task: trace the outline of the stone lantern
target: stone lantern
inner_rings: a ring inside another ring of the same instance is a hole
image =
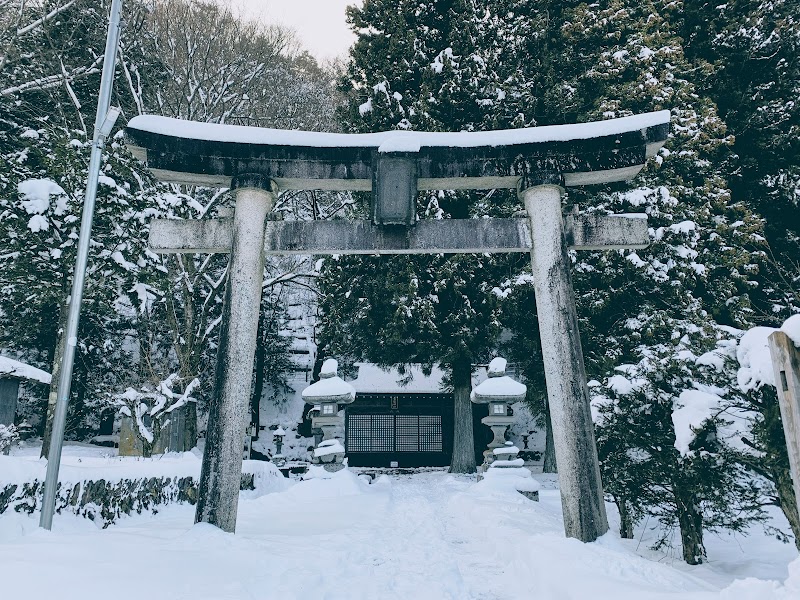
[[[514,418],[508,415],[508,404],[525,399],[527,389],[525,385],[513,380],[505,374],[507,362],[504,358],[497,357],[490,362],[488,369],[488,378],[473,389],[470,399],[475,404],[489,404],[489,415],[481,420],[492,430],[493,438],[484,454],[485,464],[491,464],[495,458],[493,450],[506,446],[505,433],[508,426],[512,424]]]
[[[354,387],[337,376],[338,362],[333,359],[328,359],[323,364],[320,373],[320,380],[303,390],[302,397],[308,403],[317,407],[312,418],[312,428],[320,429],[323,434],[315,449],[313,463],[318,464],[323,464],[327,470],[336,470],[340,468],[344,457],[344,448],[335,438],[335,432],[344,426],[344,417],[339,415],[340,405],[347,405],[354,401],[356,393]]]
[[[287,432],[279,425],[273,434],[273,439],[276,449],[275,455],[273,457],[273,462],[279,467],[283,467],[286,463],[286,459],[282,452],[283,446],[283,439]]]

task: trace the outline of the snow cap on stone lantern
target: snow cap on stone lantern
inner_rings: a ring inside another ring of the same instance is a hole
[[[338,411],[338,404],[349,404],[354,401],[356,392],[354,387],[337,376],[338,362],[334,359],[328,359],[323,363],[320,373],[320,380],[303,390],[302,397],[308,404],[321,405],[321,414],[335,415]]]
[[[483,382],[474,388],[471,394],[471,402],[479,404],[491,404],[490,415],[505,415],[507,405],[525,398],[527,389],[525,385],[513,380],[505,374],[507,362],[504,358],[498,357],[491,361],[488,368],[488,378]]]

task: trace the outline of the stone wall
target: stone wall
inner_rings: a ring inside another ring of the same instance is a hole
[[[175,503],[188,503],[194,505],[197,500],[197,482],[193,476],[180,477],[155,477],[135,479],[127,479],[111,482],[101,479],[96,481],[88,480],[63,486],[59,483],[56,499],[56,513],[70,512],[97,522],[105,528],[122,516],[147,512],[156,514],[160,507]],[[0,515],[9,510],[29,514],[41,509],[43,482],[37,479],[31,482],[6,484],[0,491]],[[255,490],[255,475],[251,473],[242,473],[241,490]]]

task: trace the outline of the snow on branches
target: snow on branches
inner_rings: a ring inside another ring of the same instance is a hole
[[[0,454],[5,453],[7,449],[19,439],[17,428],[13,425],[6,425],[0,424]]]
[[[156,385],[146,384],[139,389],[129,387],[122,393],[113,395],[112,399],[123,415],[133,418],[136,424],[135,433],[142,442],[145,449],[145,456],[149,454],[164,429],[169,426],[171,412],[197,400],[190,395],[201,384],[197,378],[192,379],[181,392],[176,391],[175,387],[181,380],[177,373],[172,373]]]

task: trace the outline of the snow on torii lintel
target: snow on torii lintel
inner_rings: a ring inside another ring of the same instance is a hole
[[[51,384],[51,374],[27,364],[10,358],[0,356],[0,378],[7,376],[16,378],[36,381],[45,384]]]
[[[583,123],[490,131],[468,132],[434,132],[394,131],[360,134],[348,134],[274,129],[234,125],[198,122],[154,115],[142,115],[134,117],[127,125],[127,129],[180,138],[216,142],[284,146],[330,148],[342,147],[355,148],[377,148],[382,152],[416,152],[422,147],[449,147],[456,148],[510,146],[524,144],[584,140],[633,132],[668,124],[670,120],[670,111],[663,110],[633,116]]]

